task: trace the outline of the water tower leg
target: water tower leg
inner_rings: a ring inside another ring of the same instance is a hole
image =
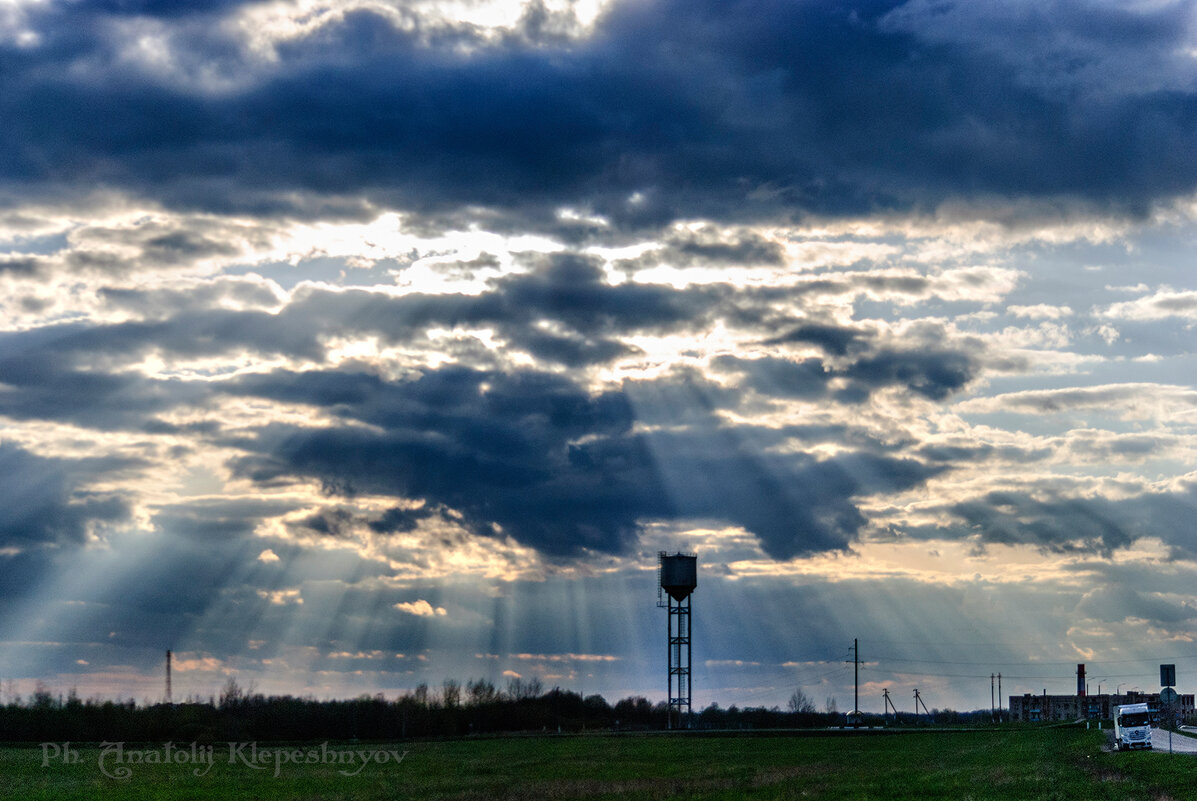
[[[673,728],[675,718],[678,728],[689,727],[692,697],[691,676],[691,597],[687,596],[680,601],[669,598],[668,632],[669,636],[668,717],[669,728]]]

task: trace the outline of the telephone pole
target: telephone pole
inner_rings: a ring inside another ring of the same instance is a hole
[[[915,712],[917,717],[919,707],[921,704],[925,714],[930,715],[930,713],[925,704],[922,700],[918,689],[914,688]]]
[[[895,721],[897,719],[898,711],[890,698],[888,688],[883,688],[883,696],[885,707],[885,713],[888,714],[892,708]]]
[[[991,722],[994,722],[995,718],[995,701],[994,697],[995,689],[995,674],[991,673]]]
[[[1004,721],[1004,714],[1003,699],[1001,687],[1001,675],[1000,671],[997,675],[998,689],[998,713],[999,722]]]
[[[851,715],[854,719],[857,725],[859,725],[861,715],[859,707],[859,650],[858,639],[854,638],[852,649],[853,653],[854,677],[854,700],[853,709]]]

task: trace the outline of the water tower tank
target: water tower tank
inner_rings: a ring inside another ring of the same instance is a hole
[[[696,555],[678,553],[673,555],[668,555],[662,552],[659,556],[660,580],[660,587],[676,601],[680,601],[686,598],[696,587],[697,580],[696,569]]]

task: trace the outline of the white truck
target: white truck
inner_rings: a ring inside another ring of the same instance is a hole
[[[1115,742],[1117,750],[1142,749],[1151,749],[1151,719],[1149,709],[1146,703],[1118,705],[1114,719]]]

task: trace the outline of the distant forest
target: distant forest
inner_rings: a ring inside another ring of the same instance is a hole
[[[364,695],[351,700],[318,700],[312,697],[266,696],[229,679],[219,696],[172,704],[78,698],[72,690],[65,698],[40,685],[28,698],[11,696],[0,709],[0,741],[15,742],[139,742],[174,741],[183,742],[355,740],[386,740],[528,732],[577,732],[593,730],[659,730],[667,728],[667,708],[663,702],[654,704],[642,697],[627,697],[612,705],[599,694],[585,696],[557,688],[546,691],[539,680],[512,679],[502,691],[488,680],[446,681],[435,691],[424,684],[397,698]],[[705,729],[813,728],[844,724],[846,716],[835,711],[832,699],[821,713],[800,689],[791,697],[787,709],[711,705],[692,714],[691,727]],[[902,724],[988,722],[989,712],[958,713],[948,710],[933,710],[929,716],[903,715]],[[866,725],[882,725],[886,719],[874,714],[863,721]]]

